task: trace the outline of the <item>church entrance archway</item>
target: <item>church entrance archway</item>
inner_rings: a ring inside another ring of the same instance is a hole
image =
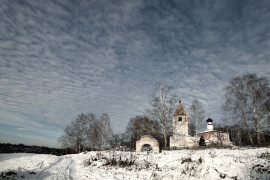
[[[136,140],[136,152],[140,152],[147,151],[147,152],[151,151],[155,152],[159,152],[159,142],[155,139],[152,137],[148,135],[146,135],[142,136],[137,142]]]
[[[142,144],[141,151],[142,152],[149,152],[153,151],[153,150],[152,146],[148,144],[144,144],[143,146]]]

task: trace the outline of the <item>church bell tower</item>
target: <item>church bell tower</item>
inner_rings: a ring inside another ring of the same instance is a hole
[[[173,119],[173,134],[177,135],[181,135],[188,136],[188,118],[184,109],[181,103],[181,101],[179,101],[179,103],[174,114]]]

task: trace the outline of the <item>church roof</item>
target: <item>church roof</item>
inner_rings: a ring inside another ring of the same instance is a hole
[[[213,121],[210,117],[205,121],[208,122],[213,122]]]
[[[186,113],[181,103],[181,101],[179,101],[179,103],[174,114],[174,117],[181,116],[186,116]]]

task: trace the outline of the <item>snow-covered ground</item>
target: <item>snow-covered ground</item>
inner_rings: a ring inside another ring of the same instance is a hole
[[[19,153],[11,154],[0,154],[0,179],[33,179],[37,180],[42,179],[117,179],[166,179],[170,180],[177,179],[254,179],[270,179],[270,148],[262,148],[246,149],[243,148],[239,149],[221,149],[189,150],[165,151],[161,153],[149,153],[111,152],[107,151],[99,152],[90,152],[73,155],[59,156],[50,155],[32,154]]]

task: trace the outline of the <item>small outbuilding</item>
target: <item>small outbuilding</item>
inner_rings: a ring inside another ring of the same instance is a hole
[[[160,151],[159,144],[158,140],[157,140],[154,138],[148,135],[145,135],[140,138],[140,139],[136,141],[136,152],[151,151],[155,152],[159,152]]]

